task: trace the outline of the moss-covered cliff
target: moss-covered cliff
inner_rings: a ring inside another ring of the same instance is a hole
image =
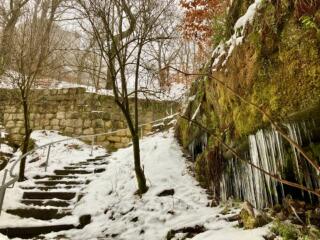
[[[212,71],[208,76],[201,77],[194,82],[190,92],[191,99],[185,112],[186,118],[193,119],[200,123],[218,136],[227,144],[242,154],[246,154],[248,150],[248,136],[260,129],[269,127],[271,122],[252,105],[240,100],[234,93],[253,103],[270,116],[275,122],[286,123],[295,120],[303,121],[312,120],[314,124],[310,130],[314,132],[312,147],[308,144],[304,147],[311,157],[319,160],[319,137],[318,133],[320,117],[320,4],[316,1],[309,6],[302,5],[304,1],[282,0],[284,1],[261,1],[252,22],[245,25],[242,43],[236,45],[233,51],[227,48],[224,53],[218,56],[214,54],[207,66],[205,73]],[[218,159],[211,154],[217,148],[221,148],[220,144],[212,137],[204,138],[205,130],[189,122],[185,119],[180,119],[177,129],[177,134],[183,146],[187,148],[196,155],[195,167],[198,178],[203,185],[209,188],[212,183],[208,174],[212,169],[226,169],[227,163],[222,163],[222,167],[209,163]],[[246,13],[247,9],[255,1],[248,1],[235,0],[232,5],[226,17],[225,34],[226,39],[235,34],[233,27],[239,17]],[[232,158],[226,149],[222,149],[223,158]],[[216,185],[214,189],[219,188],[219,181],[215,181]],[[293,153],[289,151],[288,159],[292,158]],[[195,115],[197,108],[200,108],[199,113]],[[225,86],[231,87],[232,91],[228,90]],[[220,84],[217,79],[226,85]]]

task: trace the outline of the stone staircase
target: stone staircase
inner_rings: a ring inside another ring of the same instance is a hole
[[[61,169],[56,169],[52,175],[41,175],[34,177],[32,185],[20,185],[24,192],[21,201],[21,207],[13,209],[7,209],[6,212],[13,215],[28,219],[30,218],[30,222],[34,219],[46,221],[50,220],[59,219],[63,221],[63,217],[72,216],[72,210],[77,202],[83,197],[82,191],[89,182],[90,184],[90,175],[104,172],[108,163],[107,159],[108,155],[102,155],[82,162],[71,164]],[[82,228],[91,222],[91,215],[85,215],[80,217],[78,225],[68,224],[55,224],[47,226],[46,222],[38,226],[26,227],[0,228],[0,233],[10,238],[35,239],[42,239],[41,235],[52,232],[56,232],[78,228]]]

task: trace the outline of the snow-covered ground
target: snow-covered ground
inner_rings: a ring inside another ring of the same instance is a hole
[[[44,171],[44,165],[46,161],[47,157],[48,147],[38,149],[32,155],[28,156],[27,160],[26,169],[26,177],[31,178],[37,175],[43,175],[52,173],[56,169],[65,166],[69,165],[71,163],[75,163],[83,161],[89,158],[101,155],[106,154],[106,150],[104,148],[97,146],[94,147],[93,156],[90,156],[91,152],[91,145],[88,145],[79,140],[74,139],[70,139],[70,137],[60,135],[57,131],[43,131],[39,130],[32,133],[31,138],[35,141],[36,147],[42,146],[49,143],[62,140],[67,140],[67,141],[55,143],[51,147],[50,153],[50,157],[48,163],[47,172]],[[8,165],[6,169],[10,169],[12,165],[18,158],[22,153],[18,150],[14,155],[13,160],[12,158]],[[18,171],[18,166],[16,166],[14,172],[17,173]],[[0,172],[0,179],[2,179],[2,172]]]
[[[91,152],[91,146],[77,140],[72,139],[64,142],[54,144],[51,148],[48,167],[46,173],[44,168],[46,160],[48,148],[39,149],[27,158],[26,171],[26,177],[30,179],[34,176],[38,175],[39,176],[52,173],[56,169],[60,169],[72,163],[80,162],[92,157],[106,154],[106,150],[104,148],[97,146],[94,147],[93,156],[90,156]],[[0,218],[0,227],[24,226],[52,225],[67,222],[71,224],[78,224],[78,218],[73,216],[65,217],[68,219],[61,219],[49,221],[45,221],[33,219],[23,219],[14,215],[10,215],[5,212],[6,209],[13,208],[26,207],[18,202],[22,199],[23,190],[18,186],[28,186],[33,184],[32,180],[28,180],[22,183],[16,183],[14,188],[8,188],[6,192],[3,208]],[[34,131],[31,136],[37,146],[41,146],[51,142],[57,141],[65,139],[69,139],[69,137],[63,136],[55,131]],[[12,166],[21,154],[18,150],[7,166],[6,169],[10,170]],[[2,182],[4,171],[3,169],[0,173],[0,179]],[[14,167],[14,173],[18,173],[19,166]],[[0,233],[0,240],[5,239]],[[82,180],[86,180],[84,176]]]
[[[221,207],[214,208],[208,207],[209,201],[204,189],[198,186],[197,181],[190,175],[185,159],[171,129],[171,131],[144,138],[141,142],[141,157],[150,190],[140,198],[135,192],[137,188],[133,167],[133,156],[131,147],[119,150],[107,158],[108,163],[106,172],[96,175],[90,175],[91,183],[82,190],[86,194],[76,206],[73,211],[73,217],[63,218],[45,224],[51,224],[59,222],[65,222],[75,223],[78,216],[86,214],[92,215],[92,222],[83,229],[70,230],[63,233],[70,239],[92,240],[97,239],[112,239],[157,240],[166,239],[167,233],[171,230],[176,230],[185,227],[204,226],[206,231],[191,238],[198,240],[260,240],[264,234],[268,231],[267,227],[250,230],[243,230],[236,227],[236,223],[230,223],[224,220],[224,216],[220,215]],[[56,146],[49,169],[50,172],[56,167],[88,158],[90,147],[78,141],[76,144],[80,144],[81,148],[72,148],[68,145],[61,144]],[[33,136],[39,143],[44,144],[64,137],[54,132],[44,132],[38,131]],[[27,221],[4,214],[0,218],[0,227],[5,221],[10,220],[4,225],[19,224],[37,225],[40,221]],[[9,201],[5,201],[5,207],[11,206],[17,203],[19,195],[14,193],[19,188],[15,188],[8,191]],[[174,195],[161,197],[157,196],[160,192],[174,188]],[[30,164],[27,170],[33,176],[36,170],[39,173],[39,165]],[[44,239],[55,239],[62,232],[47,234]],[[103,149],[97,149],[94,155],[101,155]],[[180,233],[174,239],[183,239],[184,234]],[[42,158],[41,152],[36,153]]]
[[[0,125],[0,155],[1,153],[5,153],[12,154],[13,152],[13,148],[9,146],[5,140],[7,133],[2,125]]]

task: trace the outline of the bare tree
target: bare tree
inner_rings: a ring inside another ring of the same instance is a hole
[[[153,34],[156,40],[148,43],[143,53],[144,57],[142,64],[147,70],[153,72],[156,78],[158,79],[160,88],[163,88],[169,85],[170,71],[171,70],[167,67],[171,65],[176,65],[176,60],[182,47],[182,45],[178,42],[181,40],[179,32],[179,26],[180,20],[176,10],[172,5],[170,8],[168,7],[164,15],[159,18],[161,24],[154,27]]]
[[[141,62],[143,50],[147,43],[154,40],[153,30],[164,10],[168,6],[168,2],[162,2],[162,8],[159,12],[154,10],[159,8],[159,3],[155,0],[149,0],[145,1],[139,0],[105,0],[101,1],[87,0],[77,0],[81,8],[82,13],[88,22],[93,36],[98,44],[99,49],[104,62],[108,67],[107,80],[112,87],[115,102],[121,110],[125,118],[132,137],[134,156],[134,163],[139,192],[141,194],[145,193],[148,189],[144,172],[140,160],[139,129],[138,98],[139,93],[143,91],[140,87],[142,77],[141,74]]]
[[[158,40],[148,43],[144,51],[144,56],[142,63],[147,70],[153,72],[155,77],[159,80],[159,87],[164,88],[169,87],[171,83],[178,82],[187,84],[189,80],[186,80],[185,76],[170,69],[170,66],[174,66],[185,71],[196,71],[200,66],[200,62],[197,58],[199,47],[195,41],[191,39],[186,40],[181,32],[181,26],[182,16],[181,12],[176,10],[177,5],[172,5],[161,18],[161,24],[155,27],[153,35]]]
[[[1,30],[0,41],[0,76],[4,70],[9,63],[10,59],[10,51],[12,47],[12,37],[14,33],[15,27],[21,15],[21,11],[24,6],[30,1],[28,0],[5,0],[0,2],[0,26]]]
[[[93,85],[96,92],[107,82],[107,74],[105,74],[106,64],[104,64],[103,57],[98,49],[97,42],[91,38],[88,45],[84,49],[80,50],[76,53],[74,57],[76,65],[76,69],[78,77],[78,79],[82,79],[84,74],[86,74],[85,78],[87,78],[87,85]]]
[[[12,42],[12,47],[10,51],[10,68],[5,71],[4,75],[10,83],[15,88],[15,96],[23,108],[24,120],[24,130],[25,136],[22,145],[22,154],[25,154],[28,150],[32,130],[30,126],[30,107],[32,100],[33,88],[35,88],[38,83],[40,78],[48,73],[49,69],[53,66],[54,57],[52,29],[54,28],[54,23],[57,9],[62,0],[36,0],[30,2],[24,6],[20,21],[13,33],[12,38],[8,39]],[[25,159],[22,159],[20,164],[19,181],[23,181],[25,179],[24,175],[25,165]]]

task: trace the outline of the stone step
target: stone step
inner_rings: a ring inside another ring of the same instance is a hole
[[[91,166],[93,167],[102,165],[106,165],[110,162],[106,161],[99,161],[97,162],[85,162],[73,163],[69,165],[72,166]]]
[[[66,200],[70,200],[76,197],[76,193],[74,192],[44,192],[38,191],[40,192],[33,192],[29,191],[23,193],[23,199],[55,199]]]
[[[42,234],[46,234],[52,232],[57,232],[69,230],[75,228],[75,226],[70,224],[66,224],[64,225],[43,226],[29,227],[24,227],[10,228],[0,229],[0,233],[7,236],[9,238],[31,239],[33,238],[40,239],[42,238],[35,238],[38,236]]]
[[[90,167],[86,166],[79,165],[75,166],[67,166],[63,168],[66,170],[89,170],[90,168]],[[90,169],[94,169],[94,167],[91,167],[92,168]]]
[[[86,162],[91,162],[89,163],[96,162],[104,162],[102,161],[106,159],[104,158],[90,158],[92,159],[87,159]]]
[[[63,207],[67,207],[71,204],[70,203],[69,201],[59,200],[40,200],[34,199],[36,200],[22,200],[21,203],[26,205],[43,206]]]
[[[49,181],[45,180],[40,180],[42,181],[35,181],[35,184],[39,184],[47,186],[51,186],[62,185],[66,186],[67,185],[79,185],[88,184],[90,181],[89,180],[85,181],[78,181],[72,180],[68,181],[56,180]]]
[[[78,177],[79,176],[65,175],[45,175],[41,176],[35,176],[34,179],[43,179],[54,180],[69,179],[77,179]]]
[[[100,173],[105,171],[105,169],[103,168],[98,168],[91,171],[87,170],[55,170],[54,173],[58,175],[72,175],[85,174]]]
[[[71,215],[71,211],[68,209],[63,210],[59,209],[51,208],[52,209],[32,208],[19,208],[15,209],[8,209],[5,211],[9,214],[15,215],[24,218],[33,218],[41,220],[45,220],[58,219]]]
[[[91,222],[91,216],[89,215],[84,215],[79,218],[79,223],[81,223],[77,226],[70,224],[65,224],[46,226],[21,227],[11,228],[6,228],[0,229],[0,233],[9,237],[10,238],[31,239],[47,239],[42,236],[39,235],[42,235],[47,234],[53,232],[67,231],[68,230],[77,228],[78,229],[82,229]],[[60,239],[64,239],[63,236],[62,238],[58,238]]]
[[[28,190],[32,190],[49,191],[55,190],[58,191],[64,189],[78,189],[80,188],[79,185],[66,185],[64,186],[25,186],[20,187],[21,189]]]
[[[94,158],[99,159],[103,158],[102,159],[112,156],[110,155],[112,154],[106,154],[104,155],[97,156]]]

